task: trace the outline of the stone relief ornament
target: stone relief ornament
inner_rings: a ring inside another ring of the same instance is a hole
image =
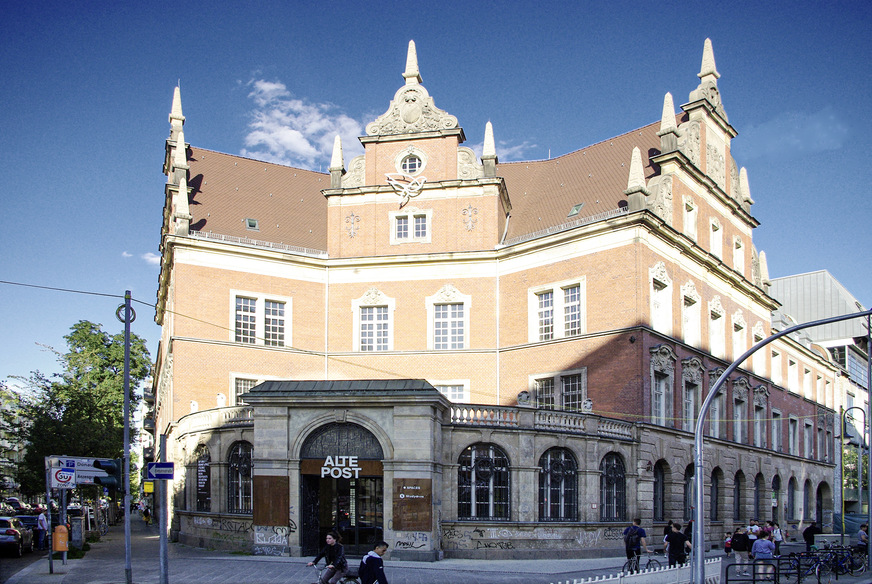
[[[477,221],[474,217],[478,212],[477,208],[473,208],[470,204],[468,207],[463,209],[462,212],[464,225],[468,231],[473,230]]]
[[[376,288],[373,287],[368,289],[361,299],[360,304],[362,306],[377,306],[387,304],[389,300],[387,296]]]
[[[582,412],[585,413],[592,413],[593,411],[593,403],[591,399],[590,398],[586,398],[582,403]]]
[[[649,268],[649,277],[653,280],[665,286],[669,286],[672,282],[668,275],[665,262],[659,261],[651,268]]]
[[[700,124],[698,121],[692,121],[682,125],[683,129],[679,143],[679,150],[684,153],[695,166],[700,167],[700,145],[701,141]]]
[[[354,238],[357,232],[358,228],[358,224],[361,220],[361,217],[352,212],[352,213],[345,218],[346,227],[345,228],[350,238]]]
[[[722,101],[718,87],[714,81],[707,81],[700,84],[696,90],[690,93],[690,100],[704,99],[710,103],[715,111],[724,121],[728,122],[728,117],[724,109]]]
[[[762,272],[760,266],[760,261],[758,251],[753,245],[752,248],[751,273],[752,278],[752,282],[759,288],[763,289]]]
[[[730,156],[730,183],[729,196],[739,202],[739,170],[735,160]]]
[[[652,366],[655,371],[665,373],[669,373],[674,371],[676,361],[678,357],[671,347],[664,344],[660,344],[650,349]]]
[[[724,156],[716,144],[707,143],[707,154],[706,165],[707,173],[715,182],[719,186],[723,189],[725,188],[725,161]]]
[[[668,224],[672,226],[673,220],[673,180],[672,176],[664,176],[659,179],[655,186],[652,180],[652,190],[654,194],[650,198],[649,209]]]
[[[723,368],[717,367],[709,371],[709,389],[711,390],[714,386],[717,381],[720,377],[726,370]]]
[[[367,135],[394,135],[442,130],[457,127],[457,118],[437,108],[425,88],[419,84],[413,84],[400,87],[390,104],[387,112],[366,126]]]
[[[682,380],[701,386],[702,383],[703,369],[702,361],[697,357],[693,357],[682,361]]]
[[[472,180],[483,176],[483,166],[479,164],[473,150],[466,147],[459,147],[457,151],[457,167],[458,177],[462,180]]]
[[[445,284],[437,293],[433,299],[435,303],[444,304],[463,301],[464,297],[456,287],[451,284]]]
[[[744,378],[739,378],[733,381],[733,393],[734,399],[739,399],[743,401],[743,402],[747,402],[748,397],[750,388],[748,381]]]
[[[342,178],[342,188],[354,188],[363,186],[365,174],[365,155],[361,155],[354,158],[350,163],[346,173]]]
[[[427,179],[424,177],[414,177],[400,173],[388,173],[385,175],[389,184],[401,198],[399,208],[405,206],[410,200],[410,199],[419,195]]]
[[[764,385],[760,385],[755,387],[753,392],[754,400],[754,405],[757,407],[765,407],[768,402],[770,393],[768,389]]]

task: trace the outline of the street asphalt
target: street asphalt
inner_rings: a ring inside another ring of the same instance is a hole
[[[557,584],[617,574],[626,559],[622,557],[593,559],[492,561],[449,559],[438,562],[415,562],[385,561],[385,569],[390,584],[465,584],[471,582],[487,584]],[[281,558],[222,553],[170,543],[168,547],[168,584],[200,584],[310,584],[316,581],[317,571],[305,565],[311,558]],[[126,584],[123,524],[113,526],[101,542],[93,544],[83,559],[69,560],[66,565],[55,559],[51,574],[47,555],[9,578],[6,584]],[[155,525],[147,526],[137,518],[131,525],[131,571],[133,584],[159,584],[161,580],[159,554],[159,534]],[[842,576],[837,582],[847,584],[872,584],[872,577],[865,575],[860,577]],[[715,551],[708,557],[723,557],[722,552]]]

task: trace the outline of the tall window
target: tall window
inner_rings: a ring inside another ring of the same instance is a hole
[[[711,230],[710,241],[711,253],[721,259],[723,255],[723,240],[722,231],[720,223],[717,219],[712,219],[710,226]]]
[[[691,197],[687,196],[684,199],[684,233],[690,238],[696,241],[697,237],[697,219],[698,211],[697,206]]]
[[[773,350],[771,354],[771,378],[774,384],[779,385],[783,385],[783,378],[781,354],[780,352]]]
[[[694,465],[687,465],[684,476],[683,503],[683,518],[685,522],[689,521],[695,517],[693,517],[694,493]]]
[[[765,359],[766,353],[765,348],[760,348],[752,355],[752,367],[754,372],[761,376],[765,375]],[[752,337],[753,345],[756,345],[764,339],[764,333],[762,328],[762,324],[758,322],[752,330]]]
[[[736,397],[734,399],[734,417],[733,440],[738,443],[745,443],[747,440],[745,426],[747,422],[746,403],[743,399]]]
[[[672,335],[672,282],[666,271],[664,262],[657,262],[659,263],[649,270],[651,285],[651,325],[653,329],[667,335]]]
[[[812,503],[812,485],[810,481],[806,480],[803,491],[803,520],[810,520],[814,518],[814,509]]]
[[[228,490],[227,509],[229,513],[251,514],[252,510],[252,445],[247,442],[236,442],[231,448],[228,463]]]
[[[734,241],[733,258],[734,268],[739,274],[744,275],[745,269],[745,259],[743,243],[740,237],[737,236]]]
[[[691,382],[685,381],[683,412],[683,429],[689,432],[693,432],[695,428],[696,412],[699,390],[699,385]]]
[[[242,405],[245,403],[243,395],[249,392],[257,383],[257,379],[235,378],[234,383],[234,405]]]
[[[792,477],[788,480],[787,501],[787,521],[794,521],[798,519],[796,507],[796,479]]]
[[[653,385],[652,422],[659,425],[666,425],[667,419],[667,401],[669,392],[668,389],[669,377],[661,373],[655,373]]]
[[[549,377],[535,380],[535,392],[537,405],[539,408],[550,409],[554,409],[555,404],[554,391],[554,378]]]
[[[735,475],[733,489],[733,521],[740,521],[745,519],[744,514],[743,496],[744,488],[744,474],[739,470]]]
[[[779,475],[775,475],[772,480],[771,484],[773,501],[775,503],[772,507],[772,521],[777,522],[779,521],[779,512],[781,504],[781,480]]]
[[[529,323],[529,341],[533,342],[564,338],[581,335],[585,332],[585,283],[583,279],[551,284],[534,288],[528,289]]]
[[[720,480],[721,470],[716,468],[712,473],[710,487],[710,515],[709,519],[712,521],[719,521],[720,519],[719,513],[720,491]]]
[[[788,385],[787,389],[792,392],[796,393],[800,393],[800,388],[798,366],[796,361],[792,359],[788,359]]]
[[[564,448],[552,448],[545,452],[539,460],[539,521],[576,521],[578,517],[577,494],[577,465],[574,457],[570,451]]]
[[[651,423],[672,427],[680,427],[673,415],[673,388],[675,384],[675,363],[678,357],[668,344],[661,344],[649,349],[651,356],[650,362],[651,396]]]
[[[682,314],[683,336],[685,343],[698,348],[701,344],[701,298],[692,282],[688,282],[682,289],[683,304],[682,307]]]
[[[754,445],[761,448],[766,446],[765,442],[766,434],[766,428],[765,424],[766,420],[765,411],[765,407],[757,406],[755,404],[754,413]]]
[[[713,398],[709,412],[709,435],[714,438],[723,438],[723,426],[725,415],[724,406],[723,406],[725,397],[723,393],[719,391],[719,394]]]
[[[654,498],[653,505],[654,521],[663,521],[665,518],[665,498],[666,494],[665,475],[665,463],[659,460],[654,467],[653,476]]]
[[[738,359],[746,350],[746,323],[740,312],[736,312],[733,316],[732,355],[733,360]]]
[[[564,410],[581,411],[586,391],[585,382],[586,376],[578,373],[561,376],[562,396]]]
[[[798,432],[798,419],[791,417],[788,420],[788,453],[792,455],[799,455]]]
[[[211,456],[208,449],[205,445],[200,445],[195,452],[194,456],[196,479],[194,483],[196,486],[196,511],[201,512],[207,512],[211,511]]]
[[[286,346],[290,340],[290,321],[288,317],[290,313],[291,299],[287,298],[267,297],[256,293],[231,290],[231,299],[233,315],[233,329],[231,338],[234,342],[270,346]]]
[[[496,445],[479,443],[467,447],[459,457],[458,482],[458,518],[462,520],[478,519],[491,520],[508,520],[510,516],[510,506],[509,461],[504,451]]]
[[[765,515],[764,514],[765,487],[765,482],[762,474],[758,474],[755,479],[754,498],[754,517],[762,519]]]
[[[600,522],[613,522],[626,521],[626,483],[624,462],[618,453],[608,453],[602,460],[600,464]]]
[[[389,346],[388,342],[389,320],[388,306],[368,306],[360,308],[360,351],[387,351]]]
[[[240,297],[236,296],[236,327],[235,342],[254,344],[256,339],[256,318],[255,314],[256,308],[256,300],[253,298]]]
[[[782,434],[783,430],[782,425],[782,415],[780,411],[773,410],[771,414],[772,418],[772,425],[771,432],[772,436],[771,441],[771,446],[774,451],[781,452],[783,448],[783,441]]]
[[[464,305],[459,303],[457,304],[448,304],[436,305],[434,308],[434,330],[435,334],[434,345],[434,349],[438,350],[443,349],[463,349],[465,336],[464,329]]]
[[[721,305],[719,297],[716,297],[710,304],[709,334],[710,350],[714,357],[725,358],[725,333],[726,329],[725,324],[726,319],[724,311]]]
[[[813,443],[813,426],[810,422],[806,422],[804,426],[803,443],[804,441],[803,450],[803,455],[805,458],[810,460],[814,458]]]

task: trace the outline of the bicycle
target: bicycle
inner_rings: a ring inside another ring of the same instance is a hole
[[[622,570],[623,574],[641,571],[640,570],[640,561],[641,555],[638,555],[629,560],[623,565]],[[647,561],[641,569],[646,570],[658,569],[662,567],[661,563],[653,557],[653,552],[646,552],[648,558]]]
[[[361,584],[358,578],[358,569],[349,565],[347,569],[347,573],[338,581],[338,584]],[[312,566],[317,572],[317,579],[311,584],[322,584],[322,575],[327,569],[327,565],[319,566],[317,564]]]

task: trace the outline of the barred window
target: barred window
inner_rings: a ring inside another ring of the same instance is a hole
[[[231,513],[248,514],[252,513],[252,456],[253,452],[252,445],[247,442],[236,442],[231,448],[228,463],[228,488],[227,511]]]
[[[577,494],[577,465],[574,457],[570,451],[564,448],[552,448],[545,452],[540,459],[539,464],[539,521],[576,521],[578,517]]]
[[[494,520],[508,520],[510,516],[510,481],[508,457],[502,449],[492,444],[475,444],[466,448],[459,458],[458,481],[458,519],[465,520],[475,519]]]
[[[618,453],[609,453],[602,460],[600,464],[600,522],[619,522],[626,521],[626,482],[624,462]]]
[[[584,385],[585,379],[581,373],[561,376],[563,408],[567,410],[581,411],[583,402],[585,398],[585,389]]]
[[[550,377],[535,380],[536,398],[538,407],[546,409],[554,409],[554,379]]]
[[[653,512],[655,521],[663,521],[665,518],[665,497],[666,493],[665,476],[665,463],[661,460],[655,464],[653,473],[654,483],[654,487]]]
[[[744,474],[739,470],[734,477],[733,496],[733,521],[740,521],[744,519],[744,507],[742,499],[742,496],[744,488]]]

